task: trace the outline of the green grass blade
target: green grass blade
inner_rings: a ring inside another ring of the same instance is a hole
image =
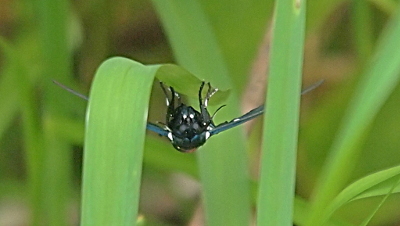
[[[255,59],[256,54],[260,49],[260,43],[262,43],[266,30],[269,26],[273,11],[274,1],[242,1],[220,0],[216,1],[212,0],[201,0],[200,3],[207,18],[218,43],[218,46],[224,57],[225,62],[228,67],[232,82],[237,90],[242,90],[248,84],[249,76],[249,71]]]
[[[180,1],[168,1],[154,0],[153,2],[161,18],[163,25],[166,30],[177,61],[191,72],[197,75],[202,80],[208,81],[222,89],[227,89],[232,88],[228,74],[228,69],[225,64],[213,31],[198,0]]]
[[[381,196],[387,194],[388,188],[392,187],[392,185],[396,183],[397,179],[397,177],[395,176],[393,177],[383,181],[369,189],[363,192],[352,199],[352,201],[365,198]],[[400,193],[400,185],[399,185],[395,187],[392,193]],[[400,176],[400,172],[399,174],[396,176]],[[386,171],[381,171],[383,172],[387,171],[385,170]],[[342,194],[344,192],[343,190]]]
[[[36,137],[37,142],[42,142],[42,147],[39,147],[35,152],[31,154],[34,158],[32,165],[28,172],[29,176],[29,182],[31,186],[34,205],[33,210],[33,225],[67,225],[68,220],[67,211],[68,199],[72,189],[71,180],[72,153],[69,144],[58,137],[56,133],[50,129],[48,123],[55,115],[66,115],[70,112],[71,108],[66,101],[68,94],[54,86],[50,80],[54,79],[65,81],[70,78],[71,72],[71,53],[68,47],[68,35],[69,1],[65,0],[56,1],[46,0],[33,1],[38,24],[39,34],[39,41],[41,69],[40,74],[40,82],[35,84],[30,84],[26,91],[30,97],[30,103],[32,107],[37,113],[32,123],[39,123],[39,131],[31,131],[31,137]],[[40,86],[43,95],[41,101],[34,98],[34,88]]]
[[[305,1],[288,1],[276,1],[275,12],[275,22],[274,26],[268,87],[268,93],[266,103],[266,119],[264,123],[264,134],[261,172],[257,214],[257,225],[293,225],[293,210],[295,179],[296,157],[301,85],[302,66],[303,58],[305,18]]]
[[[86,132],[85,143],[82,206],[82,225],[133,225],[136,221],[138,209],[142,161],[148,105],[152,83],[156,72],[156,67],[148,67],[127,59],[118,57],[107,60],[98,68],[92,87],[87,112]]]
[[[382,199],[372,212],[363,222],[360,226],[367,226],[372,219],[376,214],[378,211],[389,197],[393,192],[396,187],[400,184],[400,180],[398,177],[395,184],[392,185],[387,193]]]
[[[250,199],[247,175],[247,159],[245,153],[244,137],[239,128],[236,128],[217,135],[209,140],[204,147],[197,151],[200,177],[202,184],[202,191],[207,225],[236,225],[240,226],[249,224],[250,218]],[[181,1],[174,1],[152,0],[161,18],[179,64],[206,81],[210,81],[212,85],[222,89],[229,89],[232,85],[227,66],[216,39],[215,34],[199,2],[195,0]],[[228,107],[218,113],[214,121],[218,123],[239,116],[238,97],[233,93],[226,103]]]
[[[390,26],[382,38],[373,62],[370,67],[366,72],[354,94],[354,95],[337,136],[332,146],[330,154],[327,158],[328,160],[319,178],[314,194],[310,218],[307,225],[311,226],[316,225],[321,225],[326,208],[335,196],[341,190],[348,179],[356,162],[357,157],[360,152],[360,145],[368,128],[381,107],[395,87],[400,77],[400,51],[392,51],[400,46],[400,11],[398,10],[396,15],[392,20]]]
[[[384,187],[376,187],[377,185],[382,184],[386,181],[399,175],[400,175],[400,166],[392,168],[375,173],[365,177],[357,181],[350,185],[345,189],[333,200],[331,204],[327,209],[326,214],[324,217],[324,221],[328,220],[336,210],[350,202],[358,199],[379,196],[387,194],[388,190],[393,187],[393,182],[389,184],[384,184]]]
[[[121,57],[115,57],[104,62],[98,69],[91,90],[87,112],[84,161],[82,212],[82,225],[131,225],[135,223],[137,218],[139,199],[139,193],[146,128],[147,111],[150,93],[154,77],[162,78],[169,83],[173,77],[182,81],[189,81],[196,78],[181,67],[174,65],[155,65],[145,66],[137,62]],[[188,169],[194,175],[196,170],[183,164],[179,167]],[[158,145],[159,150],[168,151]]]

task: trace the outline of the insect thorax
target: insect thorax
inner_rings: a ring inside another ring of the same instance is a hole
[[[171,132],[168,136],[172,143],[174,147],[180,151],[185,152],[189,151],[202,145],[206,142],[210,135],[208,129],[210,122],[204,122],[204,121],[200,113],[193,108],[182,104],[176,108],[170,119],[169,118],[168,126]]]

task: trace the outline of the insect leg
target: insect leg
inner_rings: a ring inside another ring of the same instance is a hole
[[[166,98],[167,110],[166,119],[166,123],[168,123],[170,118],[171,117],[174,110],[174,95],[175,95],[173,90],[171,86],[170,89],[172,94],[171,101],[169,98],[168,93],[163,83],[160,80],[160,85],[164,93]],[[153,123],[149,122],[147,122],[147,127],[146,125],[147,130],[153,131],[161,136],[168,137],[169,132],[170,131],[157,125]]]
[[[208,106],[208,102],[209,100],[218,90],[217,88],[215,89],[212,88],[210,84],[211,83],[207,83],[208,87],[207,95],[206,96],[204,105],[207,107]]]
[[[162,89],[166,98],[166,105],[169,106],[170,104],[169,96],[167,91],[163,83],[164,82],[159,81],[161,82],[159,82]]]
[[[208,85],[208,90],[204,101],[203,103],[202,93],[205,83],[204,81],[203,81],[200,87],[199,92],[199,96],[200,112],[203,120],[203,124],[206,125],[208,125],[212,124],[212,119],[207,109],[207,107],[209,99],[215,92],[212,92],[211,86],[209,82]]]
[[[171,99],[169,99],[169,96],[167,91],[163,83],[161,82],[160,81],[160,85],[166,97],[167,107],[166,121],[167,125],[174,112],[175,108],[175,96],[176,94],[173,88],[171,87],[169,88],[171,92]]]
[[[177,98],[177,106],[180,106],[182,103],[180,94],[178,92],[174,92],[174,93]]]

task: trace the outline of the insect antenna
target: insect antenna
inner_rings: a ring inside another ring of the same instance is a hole
[[[218,111],[222,109],[222,108],[226,106],[227,105],[223,105],[221,106],[215,111],[211,117],[211,121],[212,120]]]

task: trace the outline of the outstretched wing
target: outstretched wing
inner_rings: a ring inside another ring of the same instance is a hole
[[[224,122],[224,123],[218,125],[210,131],[210,135],[214,135],[226,130],[242,124],[264,113],[264,105],[262,105],[258,107],[239,117],[232,120],[228,122]],[[301,93],[301,95],[305,94],[321,85],[324,81],[325,80],[321,80],[304,89]]]
[[[309,92],[310,91],[311,91],[320,86],[324,81],[324,79],[322,79],[317,82],[309,86],[302,90],[301,95],[303,95]]]
[[[244,123],[264,113],[264,105],[262,105],[258,107],[239,117],[232,120],[228,122],[224,122],[224,123],[218,125],[210,131],[210,135],[214,135],[226,130],[234,127]]]
[[[164,136],[167,137],[169,132],[161,127],[155,124],[148,122],[147,125],[147,129],[156,133],[160,135],[160,136]],[[83,99],[88,100],[88,97],[66,86],[62,84],[57,81],[53,80],[53,84],[54,83],[62,88],[75,95]]]
[[[55,80],[53,80],[53,83],[57,85],[71,93],[83,99],[87,100],[90,99],[86,96],[66,86],[62,84]]]

